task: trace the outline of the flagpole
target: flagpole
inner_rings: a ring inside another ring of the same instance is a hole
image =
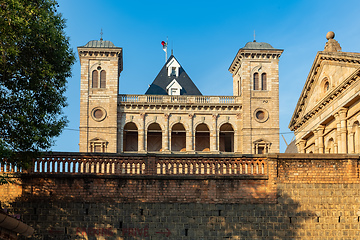
[[[168,38],[167,36],[166,46],[166,50],[165,54],[166,52],[166,57],[165,62],[166,62],[168,58],[167,57],[167,48],[168,42]]]

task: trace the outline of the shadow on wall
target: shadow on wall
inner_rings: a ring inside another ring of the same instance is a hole
[[[77,239],[196,239],[284,239],[299,236],[298,230],[302,229],[305,221],[316,220],[315,213],[308,211],[301,211],[301,205],[286,195],[279,191],[277,204],[219,204],[197,203],[128,203],[98,202],[60,202],[50,197],[43,197],[37,200],[19,199],[11,205],[14,212],[21,213],[23,221],[36,229],[36,234],[31,239],[54,240]]]

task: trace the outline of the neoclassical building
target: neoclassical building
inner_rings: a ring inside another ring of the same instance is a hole
[[[123,62],[122,48],[114,46],[111,41],[89,41],[85,46],[78,47],[78,51],[81,65],[80,140],[79,146],[81,152],[108,152],[112,153],[133,152],[193,153],[200,152],[218,153],[225,152],[251,154],[274,153],[279,152],[279,75],[278,70],[279,58],[284,50],[273,48],[270,44],[259,42],[249,42],[239,50],[230,66],[229,70],[233,78],[233,96],[207,96],[203,95],[188,75],[178,60],[172,54],[168,59],[151,85],[144,95],[129,95],[119,94],[119,80]]]
[[[360,108],[360,53],[346,52],[342,52],[340,45],[334,38],[335,34],[330,32],[325,36],[328,40],[323,51],[318,52],[310,71],[289,125],[290,130],[294,131],[296,139],[295,142],[299,153],[360,153],[360,138],[359,134]]]

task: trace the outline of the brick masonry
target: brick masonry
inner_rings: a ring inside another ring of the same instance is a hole
[[[266,176],[227,176],[221,175],[199,176],[159,176],[153,175],[127,176],[79,174],[67,174],[33,173],[23,174],[13,185],[1,186],[1,198],[2,206],[22,215],[23,221],[37,229],[33,239],[360,239],[360,210],[359,155],[343,155],[275,154],[266,156],[268,170]]]

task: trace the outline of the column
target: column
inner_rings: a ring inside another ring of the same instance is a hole
[[[145,113],[141,113],[140,116],[140,118],[142,122],[140,126],[139,125],[138,134],[138,151],[141,152],[145,152],[145,130],[146,132],[145,125],[145,118],[146,114]]]
[[[337,127],[338,153],[347,153],[347,131],[346,118],[347,110],[346,108],[342,108],[333,116],[335,116]]]
[[[169,114],[165,113],[164,116],[165,122],[165,126],[164,133],[162,137],[162,147],[163,151],[169,151]]]
[[[217,151],[218,149],[217,145],[218,140],[217,127],[217,122],[218,114],[213,114],[212,117],[213,118],[212,131],[210,134],[210,151]]]
[[[297,149],[298,149],[298,153],[305,153],[305,140],[300,140],[300,141],[296,143]]]
[[[188,115],[189,119],[189,125],[188,123],[189,129],[186,130],[186,151],[194,151],[194,146],[193,142],[194,138],[193,125],[193,119],[194,115],[192,114],[190,114]]]
[[[354,137],[354,132],[350,132],[348,137],[349,139],[349,144],[348,149],[349,153],[355,153]]]
[[[318,142],[318,153],[325,153],[324,146],[324,141],[323,136],[325,127],[322,125],[321,125],[317,128]]]
[[[318,130],[316,129],[313,131],[314,135],[314,141],[315,139],[314,143],[315,141],[314,148],[314,153],[319,153],[319,148],[318,143],[319,145],[318,141],[319,143],[318,138]]]

